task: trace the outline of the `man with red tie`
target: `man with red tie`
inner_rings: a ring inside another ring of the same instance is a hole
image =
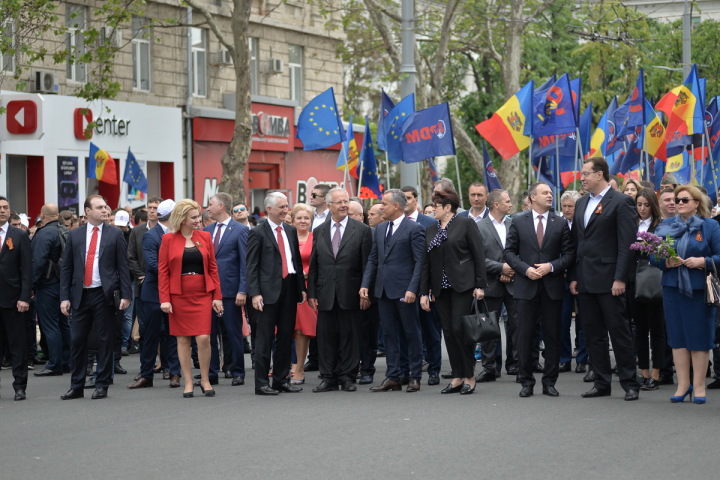
[[[108,214],[104,198],[99,195],[90,195],[84,204],[87,223],[84,227],[72,230],[68,237],[61,267],[60,296],[62,313],[68,316],[72,307],[71,338],[71,389],[60,398],[65,400],[83,397],[87,362],[88,340],[90,329],[94,327],[98,350],[96,387],[92,399],[106,398],[111,379],[113,363],[113,343],[116,318],[115,309],[125,310],[129,307],[132,294],[126,243],[122,231],[106,224]]]

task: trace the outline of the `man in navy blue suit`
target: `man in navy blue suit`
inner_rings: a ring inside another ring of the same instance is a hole
[[[140,333],[142,340],[142,348],[140,353],[141,367],[140,377],[132,384],[127,387],[131,389],[153,387],[153,372],[159,343],[165,343],[167,365],[162,368],[168,368],[170,375],[170,387],[175,388],[180,387],[180,366],[177,351],[177,338],[169,335],[169,319],[167,314],[163,313],[160,307],[158,279],[158,256],[160,249],[163,235],[169,232],[169,219],[176,203],[171,199],[161,201],[157,208],[158,224],[146,232],[142,239],[142,251],[146,269],[145,278],[142,284],[141,299],[144,310],[144,322]]]
[[[75,229],[68,235],[61,268],[60,294],[62,314],[69,316],[72,307],[71,344],[71,389],[60,397],[64,400],[83,397],[87,364],[88,336],[94,324],[98,346],[96,390],[92,395],[92,399],[106,398],[113,367],[113,345],[117,309],[124,310],[130,306],[132,294],[126,243],[122,231],[106,224],[108,214],[104,198],[99,195],[90,195],[85,202],[85,214],[88,222],[84,228]]]
[[[471,205],[470,209],[457,214],[460,217],[468,217],[478,222],[485,218],[489,215],[489,210],[486,205],[488,194],[488,189],[483,183],[479,182],[472,183],[469,188],[469,197]]]
[[[212,318],[210,378],[219,374],[219,357],[217,337],[218,325],[222,321],[228,334],[230,345],[223,345],[223,351],[232,351],[232,386],[243,385],[245,376],[243,324],[242,308],[246,303],[247,289],[246,266],[246,252],[249,227],[239,223],[229,215],[233,204],[232,197],[226,193],[219,192],[209,199],[208,206],[211,217],[216,222],[203,229],[212,235],[216,261],[220,280],[224,310],[221,318],[213,311]]]
[[[377,226],[373,233],[374,243],[366,268],[360,291],[361,298],[368,299],[370,286],[375,283],[375,295],[379,300],[379,309],[385,340],[387,356],[387,370],[386,377],[382,384],[371,388],[372,392],[382,392],[392,390],[401,390],[400,343],[399,337],[401,328],[405,333],[408,345],[410,376],[407,392],[419,392],[422,373],[422,338],[415,301],[419,289],[420,273],[425,243],[425,235],[423,227],[407,219],[403,212],[407,202],[404,193],[398,189],[390,189],[385,192],[382,201],[382,206],[384,222]]]

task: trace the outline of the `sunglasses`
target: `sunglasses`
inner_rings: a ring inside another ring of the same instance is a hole
[[[320,197],[320,198],[324,198],[327,196],[325,195],[320,195],[315,193],[311,193],[311,197],[314,198],[312,199]]]
[[[689,197],[684,197],[680,198],[676,197],[674,200],[676,204],[688,204],[691,200],[695,200],[693,198]]]
[[[237,208],[232,211],[235,213],[237,213],[242,211],[246,211],[246,208],[244,207],[239,207],[241,208]]]

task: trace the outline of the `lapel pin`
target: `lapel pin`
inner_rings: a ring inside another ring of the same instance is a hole
[[[598,206],[596,210],[595,211],[596,214],[601,214],[602,212],[602,204],[598,204]]]
[[[700,231],[698,231],[696,236],[695,239],[697,241],[702,241],[702,236]]]

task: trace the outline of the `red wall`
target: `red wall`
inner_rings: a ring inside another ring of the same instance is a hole
[[[44,157],[40,156],[27,156],[26,164],[27,176],[27,201],[29,221],[30,226],[34,225],[35,220],[40,213],[42,207],[45,203],[44,176]]]

